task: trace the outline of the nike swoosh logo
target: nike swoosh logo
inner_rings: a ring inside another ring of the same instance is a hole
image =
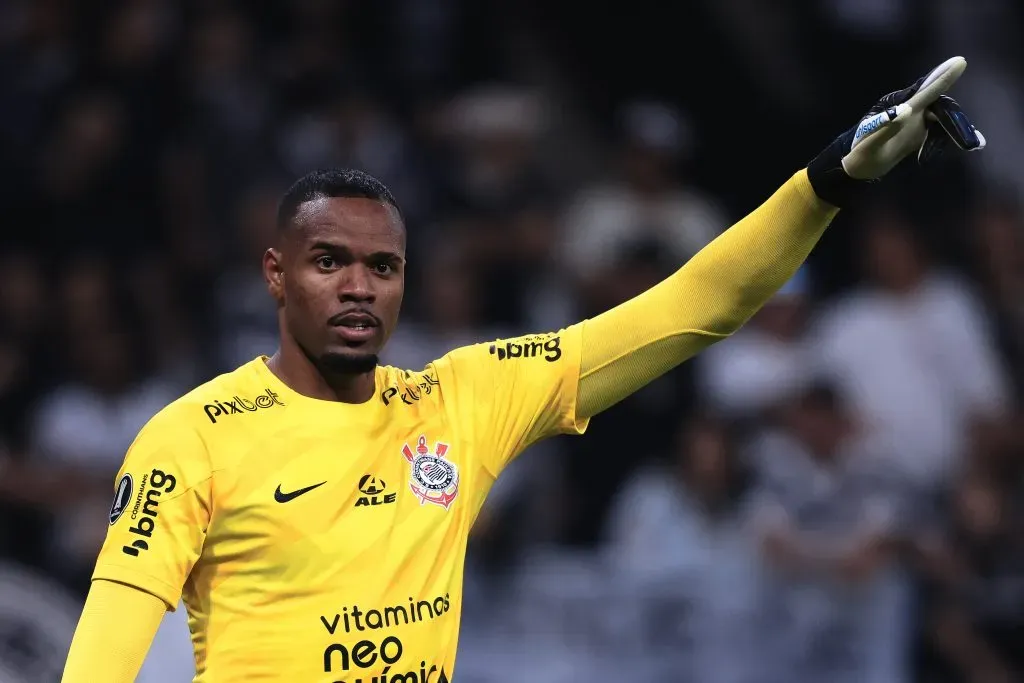
[[[300,496],[321,486],[326,483],[326,481],[286,493],[282,491],[279,484],[275,491],[274,498],[277,503],[286,503]]]

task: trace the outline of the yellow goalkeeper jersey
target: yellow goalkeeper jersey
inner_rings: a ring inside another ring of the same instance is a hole
[[[362,405],[323,401],[301,396],[280,382],[261,357],[202,386],[162,410],[138,435],[119,474],[108,534],[93,577],[135,586],[174,606],[182,596],[187,607],[195,651],[198,683],[256,681],[445,683],[453,674],[460,617],[463,565],[469,531],[495,477],[513,456],[536,440],[558,433],[581,433],[587,424],[576,412],[581,350],[581,326],[553,333],[461,348],[418,372],[378,367],[375,396]]]

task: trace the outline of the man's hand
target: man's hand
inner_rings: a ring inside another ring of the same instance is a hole
[[[808,165],[808,175],[817,196],[837,206],[844,206],[871,181],[879,179],[912,154],[916,154],[918,164],[927,163],[952,146],[967,151],[982,149],[986,143],[985,138],[971,122],[955,100],[945,94],[966,70],[966,59],[956,56],[944,62],[910,86],[882,97],[855,126],[838,137]]]

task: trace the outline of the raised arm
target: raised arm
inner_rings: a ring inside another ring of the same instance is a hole
[[[738,330],[800,267],[838,211],[905,158],[916,152],[919,163],[927,160],[944,147],[956,146],[969,150],[982,148],[986,142],[953,100],[943,94],[963,72],[967,62],[958,57],[948,60],[906,89],[885,95],[853,128],[837,138],[803,170],[799,171],[759,208],[722,234],[667,280],[627,302],[582,324],[582,345],[577,414],[583,420],[607,408],[710,345]]]
[[[578,409],[580,417],[590,417],[607,408],[712,344],[737,330],[798,270],[838,210],[815,196],[805,170],[796,174],[762,205],[710,243],[676,273],[644,293],[584,323]]]

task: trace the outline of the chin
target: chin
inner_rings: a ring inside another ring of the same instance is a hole
[[[379,363],[379,355],[372,351],[365,351],[354,349],[338,350],[329,350],[320,355],[318,359],[318,364],[322,370],[334,374],[361,374],[372,372]]]

